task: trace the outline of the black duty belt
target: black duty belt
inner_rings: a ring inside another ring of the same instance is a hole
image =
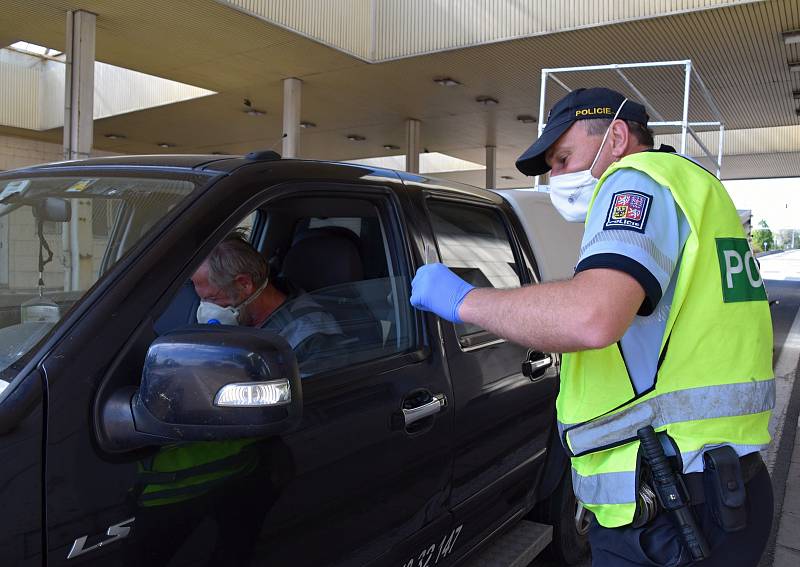
[[[703,472],[684,474],[682,478],[689,493],[690,499],[692,505],[702,504],[706,501]],[[765,465],[760,454],[757,450],[740,458],[740,464],[743,481],[747,484],[751,480],[758,474]]]

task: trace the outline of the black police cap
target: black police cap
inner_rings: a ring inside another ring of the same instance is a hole
[[[599,87],[586,89],[582,88],[573,91],[557,102],[549,112],[546,125],[542,134],[516,161],[516,166],[523,174],[534,176],[547,172],[550,168],[545,162],[544,157],[546,151],[574,122],[584,119],[612,119],[625,99],[624,95],[611,89]],[[649,118],[644,106],[629,99],[622,108],[617,118],[636,122],[647,125]]]

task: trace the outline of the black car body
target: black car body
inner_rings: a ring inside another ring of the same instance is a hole
[[[7,343],[1,377],[9,384],[0,396],[0,555],[3,565],[390,565],[400,567],[454,565],[525,516],[568,480],[566,461],[554,434],[554,402],[558,387],[557,355],[533,352],[466,325],[453,325],[409,307],[410,279],[424,262],[442,260],[474,284],[517,285],[537,283],[536,259],[514,210],[494,193],[408,174],[353,165],[278,159],[267,153],[238,158],[211,156],[122,157],[47,165],[0,174],[0,205],[23,220],[9,229],[10,255],[20,255],[0,311]],[[304,288],[339,320],[350,346],[298,366],[283,340],[242,328],[199,328],[194,321],[195,299],[189,278],[216,243],[244,222],[252,244],[269,257],[272,275],[286,279],[293,248],[306,246],[295,271]],[[240,380],[284,378],[292,402],[276,408],[219,408],[210,401],[220,384]],[[41,294],[36,292],[37,245],[46,260],[42,239],[54,250]],[[343,268],[344,249],[362,265]],[[36,324],[39,302],[52,311]]]

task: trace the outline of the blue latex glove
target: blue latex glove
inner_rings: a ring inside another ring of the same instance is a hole
[[[458,310],[466,295],[475,288],[460,278],[442,263],[426,264],[419,268],[412,282],[412,290],[411,303],[415,308],[426,311],[430,311],[447,320],[456,323],[463,323],[458,314]]]

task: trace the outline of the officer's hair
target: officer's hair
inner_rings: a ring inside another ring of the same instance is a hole
[[[632,136],[636,139],[639,144],[649,148],[654,147],[654,134],[652,130],[645,125],[631,120],[624,120]],[[585,126],[587,133],[591,135],[604,135],[606,131],[611,123],[610,119],[601,118],[599,119],[580,120]]]
[[[266,259],[248,242],[245,230],[236,230],[228,235],[212,251],[206,259],[208,267],[208,277],[209,281],[227,293],[235,293],[234,278],[240,274],[246,274],[250,276],[255,287],[261,286],[268,277],[268,265]]]

